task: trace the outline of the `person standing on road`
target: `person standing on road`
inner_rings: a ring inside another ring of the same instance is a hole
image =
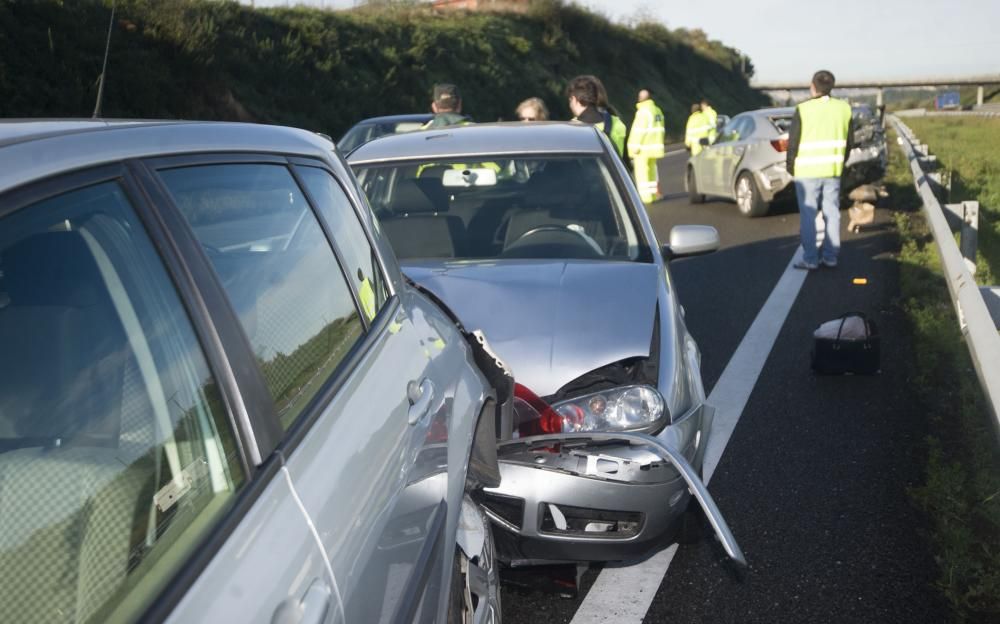
[[[840,248],[840,201],[841,176],[852,145],[852,110],[848,102],[830,97],[836,79],[830,71],[820,70],[814,74],[810,88],[811,98],[796,107],[789,133],[789,142],[786,165],[789,174],[793,176],[800,215],[800,235],[803,252],[802,260],[795,263],[795,269],[814,270],[821,264],[830,268],[837,265]],[[816,246],[816,219],[821,210],[825,223],[825,233],[820,251]]]
[[[703,147],[701,143],[701,139],[709,137],[709,126],[705,116],[701,109],[700,104],[696,103],[691,106],[691,114],[687,120],[685,136],[685,143],[692,156],[696,156],[702,151]]]
[[[628,140],[628,154],[633,162],[633,169],[640,197],[645,204],[649,204],[657,200],[660,195],[657,164],[665,155],[664,141],[665,137],[664,118],[662,111],[654,102],[648,89],[641,89],[637,96],[636,113]]]
[[[547,121],[549,118],[549,112],[543,100],[537,97],[531,97],[521,102],[516,109],[516,113],[520,121]]]
[[[462,98],[456,85],[445,83],[434,84],[433,91],[431,109],[435,116],[421,127],[427,129],[457,125],[463,125],[471,123],[467,116],[462,115]]]
[[[717,136],[717,129],[718,115],[714,108],[710,104],[707,99],[701,99],[700,108],[705,118],[706,125],[710,126],[708,133],[709,142],[714,143]]]
[[[600,80],[593,76],[583,75],[572,78],[567,88],[567,95],[569,102],[569,108],[574,116],[572,121],[578,121],[589,124],[603,131],[611,141],[620,157],[624,157],[625,139],[628,131],[623,121],[608,108],[606,92]]]

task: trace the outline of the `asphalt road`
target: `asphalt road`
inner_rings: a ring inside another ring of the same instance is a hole
[[[925,526],[907,497],[907,488],[920,482],[924,438],[928,430],[920,405],[908,393],[911,357],[905,320],[898,308],[898,267],[893,257],[898,246],[888,209],[879,209],[876,224],[860,235],[844,234],[839,267],[809,274],[791,309],[709,487],[746,554],[751,568],[737,579],[710,540],[679,548],[645,618],[647,624],[663,622],[943,622],[951,618],[932,586],[937,571],[923,537]],[[771,216],[751,220],[740,216],[733,202],[717,201],[690,206],[683,191],[684,153],[662,160],[661,179],[666,198],[648,209],[659,239],[666,242],[671,226],[701,222],[718,228],[723,247],[715,254],[673,262],[671,270],[689,328],[702,349],[705,389],[710,392],[785,269],[798,245],[798,214],[794,205],[777,209]],[[820,323],[852,310],[863,311],[880,325],[883,373],[869,377],[815,377],[808,368],[812,331]],[[598,571],[585,574],[580,598],[564,599],[542,592],[505,587],[503,593],[505,622],[569,623]],[[853,285],[854,277],[867,277],[867,285]]]

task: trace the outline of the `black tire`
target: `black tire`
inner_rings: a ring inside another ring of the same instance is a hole
[[[692,204],[700,204],[705,202],[705,195],[698,192],[697,184],[694,170],[692,166],[689,166],[687,172],[687,187],[689,198],[689,202]]]
[[[764,201],[759,190],[752,174],[748,172],[742,172],[737,179],[735,190],[736,202],[741,214],[744,216],[753,218],[763,216],[768,213],[769,207],[768,202]]]
[[[460,515],[459,524],[467,520],[481,524],[485,533],[482,548],[471,558],[466,555],[460,544],[456,544],[451,587],[448,610],[448,624],[466,624],[479,621],[489,624],[498,624],[501,620],[501,609],[499,585],[499,563],[497,559],[491,524],[477,504],[466,494],[463,503],[463,515]],[[484,573],[487,582],[486,595],[479,595],[473,592],[467,597],[470,590],[469,575],[465,570],[466,567],[477,567]]]

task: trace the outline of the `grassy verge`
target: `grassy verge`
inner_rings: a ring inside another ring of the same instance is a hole
[[[919,210],[920,205],[907,162],[899,148],[893,149],[886,181],[897,211],[895,216],[902,240],[900,280],[902,305],[912,327],[914,359],[913,391],[918,395],[927,412],[933,435],[927,439],[928,457],[924,483],[911,489],[912,500],[928,515],[931,532],[929,536],[940,570],[937,585],[952,606],[958,622],[997,622],[1000,615],[1000,453],[988,412],[951,304],[935,243]]]
[[[931,152],[936,155],[944,168],[953,172],[953,181],[950,202],[978,200],[981,206],[980,217],[979,251],[980,259],[977,269],[977,281],[981,284],[1000,284],[1000,199],[1000,129],[1000,118],[972,118],[937,117],[933,118],[909,118],[905,120],[921,142],[929,145]]]

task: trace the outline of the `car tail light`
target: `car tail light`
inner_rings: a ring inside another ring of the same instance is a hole
[[[515,384],[514,412],[515,416],[514,426],[520,437],[553,433],[558,433],[562,431],[561,418],[547,403],[534,394],[531,390],[520,384]]]
[[[777,152],[787,152],[788,148],[788,139],[786,138],[769,141],[771,145]]]

